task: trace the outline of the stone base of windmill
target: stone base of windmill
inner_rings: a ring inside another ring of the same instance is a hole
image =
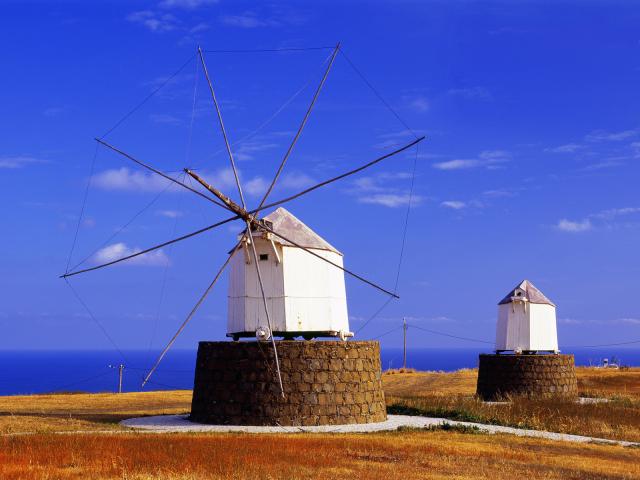
[[[385,400],[381,382],[380,343],[368,341],[276,341],[285,396],[281,396],[271,342],[199,342],[190,419],[195,422],[220,425],[287,426],[310,426],[375,423],[387,420]]]
[[[577,385],[573,355],[565,354],[480,354],[479,359],[479,367],[477,385],[477,395],[483,399],[489,401],[499,400],[511,396],[526,396],[532,398],[541,398],[556,397],[577,398]]]

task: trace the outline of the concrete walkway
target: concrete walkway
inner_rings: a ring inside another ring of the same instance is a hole
[[[121,421],[121,425],[147,432],[163,433],[174,432],[219,432],[270,433],[297,433],[301,432],[316,433],[362,433],[388,431],[393,431],[402,427],[417,428],[426,428],[446,425],[476,428],[483,432],[491,434],[502,433],[561,441],[585,443],[594,442],[615,445],[640,447],[640,443],[599,438],[534,430],[528,430],[509,427],[457,421],[440,418],[398,415],[389,415],[387,421],[378,423],[325,426],[286,427],[282,426],[244,426],[199,424],[189,421],[186,415],[164,415],[128,419]]]

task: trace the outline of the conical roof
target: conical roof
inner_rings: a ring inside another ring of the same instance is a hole
[[[530,303],[541,304],[546,304],[554,306],[556,305],[549,300],[546,296],[529,281],[525,279],[505,296],[498,304],[507,304],[513,302],[513,297],[522,296],[524,295],[518,295],[518,291],[523,292],[525,297]]]
[[[276,210],[263,218],[263,219],[272,223],[274,231],[281,234],[302,247],[331,251],[340,254],[340,252],[287,210],[281,207]],[[295,246],[281,238],[275,236],[274,240],[284,245]]]

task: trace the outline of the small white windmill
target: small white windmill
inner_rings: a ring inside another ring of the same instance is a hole
[[[267,200],[274,188],[305,126],[340,48],[338,43],[329,58],[326,69],[301,122],[266,192],[256,209],[248,210],[221,112],[207,68],[202,49],[198,48],[198,53],[217,115],[218,122],[225,144],[240,200],[240,205],[191,170],[183,170],[207,190],[207,194],[199,191],[124,152],[100,138],[95,139],[98,143],[233,214],[229,218],[177,238],[106,263],[79,270],[68,271],[60,277],[67,279],[72,276],[122,262],[213,229],[237,219],[244,224],[244,231],[205,291],[161,353],[144,380],[144,386],[221,276],[227,266],[231,264],[228,333],[235,338],[246,335],[257,335],[259,339],[269,340],[276,351],[275,336],[292,337],[338,336],[344,338],[349,336],[344,283],[344,272],[393,297],[398,295],[343,267],[341,254],[284,209],[280,209],[262,219],[257,217],[260,212],[288,202],[321,187],[361,171],[418,144],[424,137],[416,137],[413,141],[362,166],[327,180],[286,198],[267,204]],[[275,357],[281,392],[283,392],[277,353]],[[311,275],[315,278],[312,282],[304,283]],[[313,299],[303,301],[305,295]]]
[[[512,351],[516,353],[529,352],[558,352],[558,345],[556,319],[556,306],[539,290],[529,280],[523,280],[498,303],[498,318],[496,332],[496,344],[495,348],[497,353]]]

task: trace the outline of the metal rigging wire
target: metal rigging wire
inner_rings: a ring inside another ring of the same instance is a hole
[[[280,48],[260,49],[227,49],[211,50],[203,49],[203,52],[208,53],[260,53],[275,52],[298,51],[305,51],[322,50],[333,49],[335,46],[321,46],[317,47],[284,47]]]
[[[173,184],[169,181],[166,187],[162,190],[148,203],[125,223],[120,227],[108,238],[82,260],[70,269],[67,269],[66,274],[70,271],[75,271],[80,266],[95,255],[95,253],[105,246],[115,238],[131,224],[141,215],[157,202],[157,201]]]
[[[371,84],[360,70],[356,66],[347,55],[344,51],[344,49],[339,49],[342,56],[347,62],[354,71],[372,91],[377,97],[405,128],[408,131],[415,137],[418,138],[418,134],[412,130],[409,126],[382,96],[375,87]]]
[[[404,254],[408,229],[411,208],[412,204],[415,182],[417,163],[419,156],[419,143],[415,143],[415,155],[413,165],[412,174],[409,192],[409,196],[406,214],[404,224],[400,251],[394,289],[394,293],[397,294],[401,270]],[[361,331],[386,308],[393,298],[394,297],[389,297],[381,307],[362,325],[354,332],[357,334]]]
[[[101,136],[98,138],[103,139],[111,133],[117,128],[128,118],[140,108],[148,101],[154,96],[172,80],[196,57],[196,53],[194,53],[172,74],[168,77],[155,89],[150,93],[140,102],[136,105],[122,117],[110,128]]]
[[[88,306],[73,287],[67,278],[64,278],[65,282],[69,287],[78,301],[83,307],[88,314],[91,319],[100,329],[104,335],[109,341],[125,362],[127,362],[127,358],[111,336],[109,335],[107,331],[94,315]]]
[[[69,253],[67,262],[65,270],[65,274],[69,272],[69,268],[72,258],[76,246],[81,223],[83,219],[89,192],[90,187],[93,177],[98,151],[98,144],[96,143],[94,154],[91,162],[90,173],[85,189],[81,206],[80,214],[79,214],[75,232],[71,248]]]

